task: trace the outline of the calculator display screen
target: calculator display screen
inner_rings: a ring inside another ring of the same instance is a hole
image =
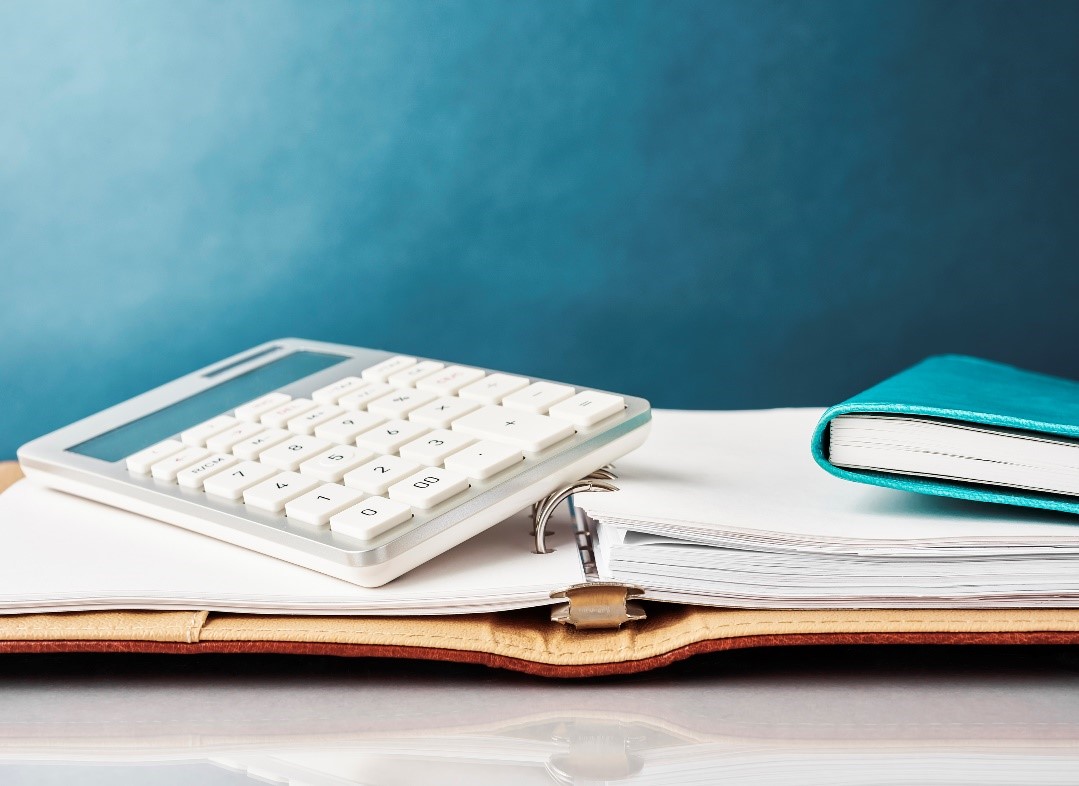
[[[71,452],[110,462],[117,461],[212,417],[223,413],[264,394],[349,359],[345,356],[303,351],[298,351],[261,366],[155,412],[67,449]]]

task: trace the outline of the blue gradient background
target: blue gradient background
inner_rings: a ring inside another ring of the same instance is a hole
[[[931,352],[965,352],[1079,378],[1079,5],[1074,3],[924,2],[260,2],[0,2],[0,455],[11,456],[21,442],[262,340],[292,335],[419,353],[644,395],[663,407],[719,408],[830,404]]]

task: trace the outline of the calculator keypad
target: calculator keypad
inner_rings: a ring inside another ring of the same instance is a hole
[[[190,428],[178,436],[140,451],[127,459],[128,470],[225,499],[241,501],[252,508],[281,515],[301,526],[320,527],[367,541],[411,519],[416,511],[428,511],[452,500],[464,501],[473,481],[484,481],[506,471],[518,471],[529,463],[529,455],[541,452],[624,410],[622,397],[499,373],[488,373],[476,368],[397,356],[317,389],[306,399],[275,391]]]

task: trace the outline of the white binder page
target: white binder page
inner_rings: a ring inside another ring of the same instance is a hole
[[[601,577],[642,586],[646,598],[748,608],[992,608],[1079,607],[1079,517],[1009,506],[966,502],[892,490],[838,479],[816,465],[810,454],[810,437],[822,410],[778,410],[755,412],[657,412],[650,441],[617,465],[619,492],[579,496],[578,505],[598,521],[596,556]]]
[[[35,485],[23,479],[0,495],[0,614],[128,608],[153,609],[188,609],[258,613],[398,615],[403,614],[444,614],[501,610],[551,604],[550,592],[585,580],[570,526],[553,527],[549,542],[556,550],[551,554],[533,555],[528,520],[519,514],[396,580],[377,588],[364,588],[151,519]]]

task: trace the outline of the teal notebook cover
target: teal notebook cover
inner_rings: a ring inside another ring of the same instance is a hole
[[[1079,498],[938,479],[836,467],[828,459],[828,428],[830,421],[839,415],[877,413],[920,416],[1023,430],[1079,439],[1079,382],[1026,371],[1010,366],[967,356],[946,355],[931,357],[826,411],[815,429],[812,440],[812,453],[818,464],[833,475],[846,479],[900,490],[972,500],[1020,505],[1079,514]]]

